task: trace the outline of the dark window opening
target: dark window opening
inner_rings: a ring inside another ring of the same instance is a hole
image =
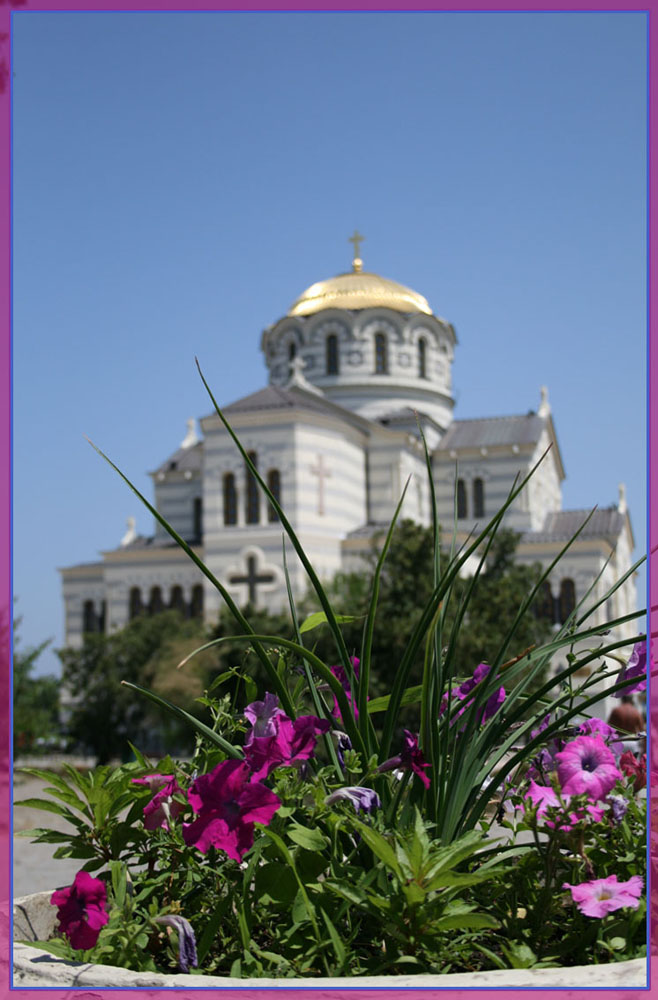
[[[281,500],[281,483],[279,470],[275,469],[270,469],[267,476],[267,484],[270,491],[280,505]],[[268,513],[268,521],[271,523],[276,522],[280,519],[275,509],[270,503]]]
[[[427,346],[425,338],[421,338],[418,343],[418,373],[420,378],[425,379],[427,378]]]
[[[337,334],[329,334],[326,341],[326,373],[330,375],[335,375],[339,373],[338,340]]]
[[[237,493],[235,483],[235,477],[233,473],[226,473],[223,478],[223,490],[224,522],[225,525],[235,525],[237,522]]]
[[[463,479],[459,478],[457,481],[457,515],[458,519],[464,519],[468,517],[467,506],[467,499],[466,486]]]
[[[260,511],[258,483],[255,477],[248,466],[245,467],[246,479],[246,524],[255,524],[259,523],[260,517]],[[257,468],[257,452],[251,451],[248,456],[253,466]]]
[[[387,344],[385,334],[380,332],[375,334],[375,374],[388,374],[388,367]]]
[[[143,610],[141,595],[141,591],[139,587],[134,587],[130,589],[129,600],[129,618],[131,620],[141,614]]]
[[[202,540],[202,498],[198,497],[193,500],[193,536],[195,540]]]
[[[192,588],[190,608],[190,616],[193,618],[198,618],[202,616],[203,612],[203,586],[199,584]]]
[[[83,633],[92,633],[98,631],[98,624],[93,600],[88,600],[84,602],[83,609]]]
[[[297,346],[295,342],[290,342],[288,346],[288,353],[289,361],[293,361],[296,356],[297,352]]]
[[[473,480],[473,503],[474,517],[484,517],[484,482],[480,477]]]
[[[560,590],[558,601],[559,613],[559,623],[563,624],[575,608],[576,601],[575,594],[575,586],[573,580],[566,578],[561,581]]]
[[[153,615],[158,614],[164,610],[164,604],[161,589],[158,585],[151,588],[149,599],[148,608],[149,615]]]
[[[171,589],[169,607],[172,610],[176,610],[185,616],[186,608],[182,586],[176,585]]]

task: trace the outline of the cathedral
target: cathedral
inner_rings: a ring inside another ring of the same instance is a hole
[[[551,444],[547,457],[506,513],[504,524],[519,533],[518,562],[549,564],[586,519],[589,510],[562,510],[561,486],[565,476],[546,388],[541,388],[536,411],[501,417],[461,420],[453,418],[451,368],[458,342],[453,325],[433,312],[425,297],[397,282],[363,270],[356,232],[352,270],[306,288],[285,315],[263,331],[260,344],[269,374],[268,385],[222,409],[270,489],[279,500],[320,578],[327,579],[340,570],[357,569],[375,534],[388,526],[405,484],[411,478],[400,515],[427,526],[431,521],[429,485],[419,425],[430,450],[439,519],[449,537],[456,522],[459,542],[498,511],[517,476],[523,477]],[[282,531],[275,512],[260,490],[215,412],[196,420],[190,419],[181,445],[152,473],[156,509],[195,550],[237,603],[278,610],[288,606],[282,556]],[[131,517],[121,543],[98,561],[62,568],[66,646],[80,646],[84,632],[117,630],[138,614],[173,608],[215,623],[223,599],[156,521],[152,536],[138,535]],[[594,603],[629,569],[634,542],[622,485],[617,506],[597,509],[572,547],[551,573],[542,598],[556,625],[564,620],[578,601],[592,588],[588,603]],[[598,611],[591,624],[631,612],[637,605],[632,575]],[[293,592],[299,597],[307,587],[304,571],[291,548],[287,559]]]

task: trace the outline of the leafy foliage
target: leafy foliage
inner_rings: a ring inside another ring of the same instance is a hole
[[[57,678],[51,675],[34,677],[33,672],[39,657],[51,642],[47,640],[37,647],[24,650],[20,648],[17,631],[20,625],[20,617],[14,620],[13,685],[13,733],[14,755],[37,748],[39,740],[50,741],[59,734],[59,683]]]

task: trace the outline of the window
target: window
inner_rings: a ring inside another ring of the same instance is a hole
[[[90,633],[98,631],[97,620],[93,600],[88,600],[84,602],[83,609],[83,633]]]
[[[555,616],[554,600],[550,584],[548,580],[544,580],[541,585],[535,600],[534,610],[537,617],[547,619],[554,624]]]
[[[141,597],[141,592],[139,587],[132,587],[129,594],[129,615],[130,621],[136,617],[143,611],[143,607]]]
[[[253,474],[247,465],[245,466],[246,484],[246,524],[255,524],[259,523],[260,517],[258,484]],[[252,451],[247,454],[254,467],[257,467],[257,456],[256,452]]]
[[[329,375],[335,375],[339,373],[338,346],[338,338],[336,334],[328,334],[326,341],[326,373]]]
[[[293,361],[296,356],[297,350],[296,343],[293,341],[288,344],[288,353],[289,361]]]
[[[183,614],[185,614],[186,608],[182,587],[176,584],[171,590],[170,597],[169,608],[178,611]]]
[[[384,333],[379,332],[375,334],[375,374],[388,374],[388,367],[387,346],[386,337]]]
[[[280,486],[281,488],[280,475],[279,470],[275,469],[269,469],[267,476],[267,484],[270,491],[280,504],[281,498]],[[279,521],[278,514],[274,508],[270,503],[268,513],[268,521],[272,523]]]
[[[484,482],[480,477],[473,480],[473,517],[484,517]]]
[[[151,588],[149,599],[148,611],[151,616],[159,613],[164,610],[164,606],[161,589],[158,585]]]
[[[427,377],[427,341],[422,337],[418,342],[418,372],[419,378],[426,379]]]
[[[573,580],[566,578],[561,581],[560,590],[558,601],[559,611],[559,619],[560,625],[564,623],[575,608],[575,586]]]
[[[198,618],[202,616],[203,612],[203,586],[199,584],[192,588],[190,608],[190,616],[194,618]]]
[[[200,541],[202,538],[202,498],[198,497],[193,500],[193,538]]]
[[[468,517],[467,506],[467,496],[465,483],[463,479],[459,478],[457,481],[457,515],[458,519],[464,519]]]
[[[235,483],[235,477],[233,473],[226,473],[223,478],[223,490],[224,522],[225,525],[235,525],[237,522],[237,495]]]

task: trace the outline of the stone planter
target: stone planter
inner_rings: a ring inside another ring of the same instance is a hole
[[[592,965],[566,969],[506,970],[438,975],[379,976],[300,979],[237,979],[219,976],[173,975],[131,971],[114,967],[67,961],[26,944],[14,943],[13,988],[39,987],[151,989],[172,988],[234,988],[281,987],[289,984],[299,988],[393,988],[397,989],[528,988],[579,989],[597,987],[620,990],[647,987],[647,965],[644,959],[602,965]],[[46,940],[54,933],[57,909],[50,904],[51,890],[19,898],[14,901],[14,942]]]

